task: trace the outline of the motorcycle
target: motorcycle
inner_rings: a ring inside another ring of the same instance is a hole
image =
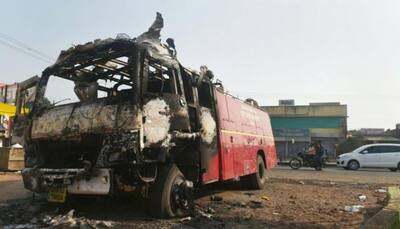
[[[298,156],[293,158],[289,161],[289,165],[291,168],[296,170],[302,167],[311,167],[318,171],[322,170],[322,168],[326,167],[327,157],[327,153],[325,149],[321,157],[321,161],[320,165],[316,160],[316,156],[314,155],[307,154],[306,151],[300,152],[296,155]]]

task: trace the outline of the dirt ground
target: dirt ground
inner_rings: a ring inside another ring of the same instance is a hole
[[[196,206],[194,215],[189,218],[179,219],[150,219],[146,213],[146,201],[140,198],[128,196],[124,198],[106,197],[95,197],[75,198],[63,205],[57,205],[46,203],[45,198],[39,196],[34,200],[27,198],[0,202],[0,224],[5,228],[68,228],[72,225],[76,228],[359,228],[363,221],[378,212],[386,202],[386,193],[377,193],[377,189],[382,187],[382,184],[353,184],[341,182],[306,180],[302,181],[290,179],[270,178],[264,190],[258,191],[242,189],[238,182],[233,182],[208,186],[196,192]],[[352,213],[345,210],[346,206],[363,205],[361,212]],[[220,201],[209,200],[211,196],[222,197]],[[366,201],[359,201],[359,195],[366,195]],[[3,184],[0,179],[0,195],[3,190]]]

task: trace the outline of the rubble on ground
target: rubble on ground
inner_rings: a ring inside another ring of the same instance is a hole
[[[358,198],[360,201],[365,201],[367,198],[367,196],[365,195],[359,195]]]
[[[376,188],[375,192],[382,193],[387,193],[387,189],[381,188],[377,189]]]
[[[364,207],[365,206],[359,205],[354,205],[352,206],[345,206],[344,210],[347,212],[354,213],[360,212]]]
[[[387,193],[375,192],[382,186],[370,185],[367,189],[364,185],[355,184],[337,183],[334,187],[328,183],[307,180],[307,185],[302,185],[297,181],[289,180],[271,179],[264,190],[244,190],[237,186],[226,184],[212,188],[213,192],[207,195],[207,190],[201,190],[197,197],[193,215],[180,218],[168,219],[155,219],[148,216],[143,204],[134,199],[130,201],[123,200],[102,198],[95,201],[77,201],[61,205],[48,204],[45,200],[38,197],[34,201],[27,199],[5,204],[0,204],[0,227],[9,229],[20,228],[127,228],[133,227],[138,228],[230,228],[234,227],[269,228],[297,228],[308,229],[310,225],[320,225],[316,228],[352,228],[359,227],[364,220],[372,216],[384,206]],[[219,201],[214,201],[216,196]]]
[[[50,228],[48,229],[57,228],[77,228],[81,229],[112,228],[114,224],[112,221],[99,220],[89,219],[85,217],[76,217],[74,209],[69,210],[66,214],[59,213],[59,209],[55,209],[49,212],[40,212],[43,211],[42,205],[47,205],[46,203],[40,202],[36,202],[28,201],[23,204],[24,208],[14,208],[10,212],[8,216],[10,217],[14,217],[14,223],[9,224],[1,227],[5,229],[32,228]]]

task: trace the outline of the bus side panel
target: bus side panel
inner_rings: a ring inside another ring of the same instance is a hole
[[[263,152],[267,163],[266,165],[268,169],[273,168],[277,162],[273,135],[269,117],[267,113],[261,110],[243,102],[236,98],[218,91],[216,91],[218,108],[219,132],[219,149],[221,157],[221,179],[224,180],[255,173],[257,168],[256,166],[257,152]]]
[[[220,179],[223,180],[231,179],[235,177],[234,164],[234,151],[233,136],[231,132],[236,130],[236,125],[230,118],[231,115],[233,115],[233,111],[228,107],[228,99],[226,95],[215,89],[215,93],[217,102],[218,125],[219,141],[219,149],[221,169],[220,174]]]
[[[259,148],[258,144],[256,128],[254,118],[254,108],[244,103],[240,100],[227,95],[229,101],[228,105],[230,110],[234,110],[237,111],[231,119],[235,122],[237,127],[236,129],[237,131],[234,135],[235,144],[234,153],[235,176],[242,176],[246,174],[256,173],[256,153]]]
[[[254,116],[254,108],[231,96],[216,90],[217,99],[220,141],[221,169],[221,180],[225,180],[257,172],[256,171],[256,154],[259,149],[257,137],[257,133],[255,129]],[[248,115],[249,109],[251,116]]]
[[[257,153],[263,150],[264,140],[264,135],[262,126],[259,124],[262,124],[262,119],[259,113],[264,113],[256,108],[238,99],[233,98],[240,110],[240,115],[237,117],[242,129],[242,136],[243,142],[241,155],[240,162],[238,159],[237,164],[241,163],[241,167],[238,167],[237,172],[238,175],[241,176],[255,173],[257,169]]]

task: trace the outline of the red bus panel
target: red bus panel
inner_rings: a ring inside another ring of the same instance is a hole
[[[268,169],[274,167],[277,162],[273,135],[269,117],[267,113],[244,102],[239,99],[226,94],[216,89],[215,91],[217,106],[218,130],[219,138],[220,170],[220,180],[225,180],[257,172],[256,171],[257,152],[263,155]]]

